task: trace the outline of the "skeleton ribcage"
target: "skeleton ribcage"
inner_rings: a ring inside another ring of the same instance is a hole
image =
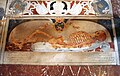
[[[78,31],[80,32],[72,33],[69,37],[69,43],[76,44],[77,44],[90,43],[94,40],[93,39],[90,34],[87,33],[82,31]],[[88,44],[86,44],[86,45],[87,45]]]

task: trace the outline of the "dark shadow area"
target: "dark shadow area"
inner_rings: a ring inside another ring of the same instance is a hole
[[[119,19],[118,15],[114,15],[114,22],[116,31],[117,41],[119,54],[119,61],[120,59],[120,17]]]
[[[4,15],[4,9],[0,7],[0,21]]]

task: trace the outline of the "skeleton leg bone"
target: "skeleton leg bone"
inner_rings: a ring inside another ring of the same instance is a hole
[[[36,30],[36,31],[31,34],[31,35],[27,37],[22,41],[18,42],[14,37],[12,33],[11,37],[12,43],[17,46],[18,46],[19,49],[22,49],[23,45],[28,42],[31,42],[32,43],[37,41],[37,39],[32,39],[35,35],[40,34],[42,34],[48,37],[48,38],[52,38],[53,37],[48,34],[42,31],[38,30]]]
[[[20,49],[21,49],[23,45],[21,43],[23,42],[19,42],[15,39],[13,33],[11,36],[12,43]]]

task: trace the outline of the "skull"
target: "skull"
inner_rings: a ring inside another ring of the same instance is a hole
[[[52,15],[65,15],[67,13],[68,7],[67,9],[68,6],[66,5],[68,4],[63,1],[55,1],[50,3],[49,13]]]

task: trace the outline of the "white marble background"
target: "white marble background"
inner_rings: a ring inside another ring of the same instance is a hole
[[[0,7],[5,8],[6,4],[6,0],[0,0]]]

